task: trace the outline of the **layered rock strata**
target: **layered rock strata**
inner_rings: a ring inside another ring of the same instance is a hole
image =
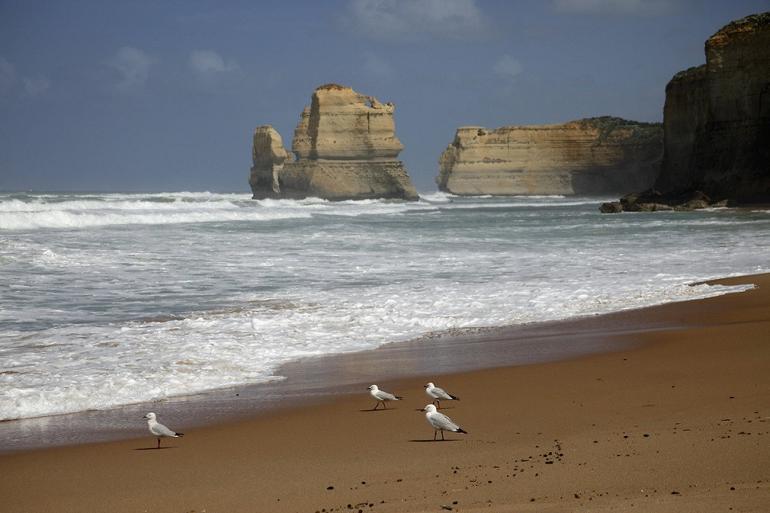
[[[751,16],[729,23],[705,42],[706,64],[677,73],[667,85],[664,112],[664,157],[661,172],[652,190],[636,196],[635,207],[645,209],[644,198],[651,199],[648,203],[686,209],[690,196],[703,194],[711,203],[770,203],[770,12]],[[604,207],[606,211],[618,210],[618,205]]]
[[[279,134],[269,126],[258,127],[255,133],[253,147],[253,163],[250,182],[254,198],[291,198],[316,197],[333,200],[385,198],[416,200],[418,196],[405,167],[397,158],[403,146],[396,136],[393,117],[394,107],[391,103],[383,104],[373,97],[360,94],[350,88],[333,84],[327,84],[316,89],[312,95],[311,104],[304,109],[294,133],[291,153],[284,150]],[[282,151],[288,156],[281,159]]]
[[[650,187],[658,174],[662,151],[663,130],[661,124],[636,122],[612,117],[597,117],[553,125],[509,126],[491,130],[481,127],[462,127],[457,130],[454,140],[442,154],[439,160],[440,171],[436,181],[440,190],[460,195],[552,195],[603,194]]]

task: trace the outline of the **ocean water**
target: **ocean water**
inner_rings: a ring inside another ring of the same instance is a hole
[[[770,271],[770,211],[717,209],[686,213],[598,214],[599,198],[550,197],[460,198],[440,193],[425,194],[420,202],[366,201],[330,202],[317,199],[252,201],[246,194],[178,193],[147,194],[0,194],[0,421],[104,408],[225,387],[281,379],[276,371],[282,363],[304,357],[362,350],[439,331],[564,319],[728,293],[742,288],[688,284],[710,278]]]

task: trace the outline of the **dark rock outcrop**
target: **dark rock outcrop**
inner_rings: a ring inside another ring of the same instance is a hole
[[[255,132],[253,147],[253,164],[249,181],[255,199],[266,198],[293,198],[316,197],[333,200],[384,198],[416,200],[418,196],[403,164],[397,157],[403,147],[396,136],[393,118],[394,105],[380,103],[376,98],[359,94],[350,88],[334,84],[327,84],[317,88],[312,95],[311,104],[304,109],[294,134],[291,153],[283,148],[280,136],[271,126],[258,127]]]
[[[616,202],[603,203],[600,207],[601,213],[636,212],[673,211],[688,211],[711,207],[724,207],[728,205],[727,200],[715,201],[701,191],[694,191],[677,194],[664,194],[654,189],[650,189],[644,192],[627,194]]]

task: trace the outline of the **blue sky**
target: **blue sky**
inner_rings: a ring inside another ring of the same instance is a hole
[[[289,146],[300,113],[316,86],[333,81],[396,104],[396,132],[406,148],[401,155],[419,191],[433,190],[438,157],[459,126],[550,123],[603,114],[645,121],[661,121],[665,84],[676,71],[704,62],[704,40],[730,20],[770,9],[770,0],[699,1],[693,0],[425,0],[231,1],[0,1],[0,190],[71,191],[160,191],[193,190],[248,192],[251,132],[256,125],[273,124]]]

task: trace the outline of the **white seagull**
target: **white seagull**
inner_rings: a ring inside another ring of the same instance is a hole
[[[438,408],[440,408],[440,400],[459,400],[459,397],[453,395],[448,393],[441,388],[435,386],[433,382],[428,382],[425,386],[425,391],[427,395],[433,399],[433,403],[437,405]]]
[[[370,385],[368,388],[370,395],[378,401],[373,409],[376,410],[381,403],[386,410],[387,408],[386,401],[394,401],[401,400],[402,397],[380,390],[377,385]]]
[[[430,425],[434,428],[434,441],[436,440],[438,431],[441,431],[442,440],[444,440],[444,430],[448,431],[467,434],[468,433],[456,424],[447,416],[438,412],[434,404],[429,404],[421,411],[424,411],[426,419]]]
[[[173,431],[164,425],[157,422],[155,413],[149,411],[143,418],[147,420],[149,430],[157,439],[157,449],[160,449],[161,438],[166,437],[179,437],[183,436],[183,433],[178,433]]]

